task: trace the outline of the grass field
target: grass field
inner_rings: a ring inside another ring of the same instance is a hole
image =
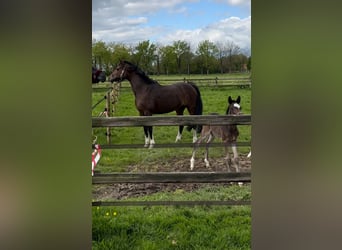
[[[132,150],[128,149],[103,150],[101,160],[97,168],[102,172],[125,171],[125,167],[130,164],[138,163],[149,164],[153,164],[161,159],[167,160],[173,157],[191,157],[192,148],[153,149],[149,151],[142,147],[141,149]],[[229,94],[235,99],[239,94],[241,97],[241,105],[243,114],[251,114],[251,91],[249,88],[227,87],[222,88],[204,87],[200,87],[203,104],[203,114],[207,114],[215,112],[221,114],[225,114],[227,106],[227,101]],[[133,144],[144,143],[144,136],[143,129],[139,127],[132,127],[128,128],[111,128],[112,135],[111,139],[113,144]],[[135,107],[134,100],[134,95],[129,87],[129,83],[126,81],[122,84],[128,88],[122,88],[119,98],[119,102],[116,106],[115,116],[137,116],[138,112]],[[178,127],[174,126],[155,127],[153,131],[156,143],[174,143],[177,134]],[[238,141],[245,142],[250,140],[251,126],[239,126],[240,135]],[[92,133],[98,137],[97,143],[106,144],[105,128],[95,128]],[[223,153],[223,148],[213,148],[211,151],[211,157],[222,157]],[[103,110],[105,105],[104,101],[94,109],[92,115],[97,117]],[[192,142],[192,134],[184,129],[183,134],[182,142]],[[95,103],[103,97],[105,93],[97,92],[93,94],[93,103]],[[245,154],[249,152],[249,148],[241,147],[238,152]],[[165,115],[176,115],[174,112]],[[187,110],[184,115],[188,115]]]
[[[149,250],[170,249],[224,249],[237,250],[250,249],[251,231],[251,211],[249,206],[237,206],[235,207],[223,206],[166,207],[155,206],[151,207],[93,207],[93,249],[116,249],[120,250],[131,249]],[[183,190],[179,189],[172,193],[160,193],[142,198],[145,200],[201,200],[205,199],[216,200],[230,199],[235,200],[250,200],[250,184],[242,187],[235,185],[227,187],[207,187],[192,193],[183,192]]]
[[[142,206],[140,207],[93,207],[93,227],[92,231],[93,249],[183,249],[251,249],[251,211],[250,206],[196,206],[192,207],[180,206],[165,207],[161,206]],[[192,148],[150,149],[140,148],[142,149],[125,149],[103,150],[101,160],[95,169],[104,172],[125,172],[129,164],[139,164],[145,170],[149,165],[162,164],[176,157],[190,158]],[[247,184],[242,186],[234,185],[216,186],[208,184],[192,193],[179,188],[172,192],[162,192],[137,198],[131,198],[128,200],[251,200],[251,186]],[[230,94],[235,99],[239,94],[241,98],[242,113],[251,114],[251,92],[249,88],[243,89],[236,87],[215,88],[206,86],[200,87],[203,103],[203,114],[208,114],[213,112],[224,114],[227,107],[227,99]],[[143,128],[112,128],[112,143],[119,144],[131,144],[144,143]],[[114,116],[138,116],[134,103],[134,97],[130,88],[122,88]],[[179,127],[171,126],[154,127],[154,134],[156,143],[173,143]],[[239,141],[250,141],[251,126],[239,126],[240,134]],[[106,144],[105,128],[97,128],[92,131],[98,138],[97,143]],[[211,148],[210,157],[223,157],[223,148]],[[192,134],[184,129],[182,142],[192,142]],[[104,102],[94,109],[92,115],[97,116],[104,108]],[[102,98],[105,93],[95,92],[93,96],[93,103]],[[248,153],[249,147],[240,148],[239,153]],[[174,76],[167,79],[180,79]],[[129,86],[127,81],[122,85]],[[165,75],[159,77],[165,80]]]

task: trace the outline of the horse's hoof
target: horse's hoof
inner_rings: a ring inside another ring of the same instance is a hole
[[[153,149],[154,148],[154,144],[150,144],[149,149]]]
[[[204,161],[205,163],[206,168],[209,168],[210,166],[209,161],[205,159]]]
[[[182,138],[182,136],[181,135],[177,135],[175,141],[176,142],[180,141]]]

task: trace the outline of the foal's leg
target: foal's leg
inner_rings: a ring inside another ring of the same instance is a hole
[[[237,148],[235,144],[232,146],[233,156],[233,165],[235,168],[237,173],[238,171],[239,173],[239,162]]]
[[[230,172],[230,161],[229,163],[230,159],[230,156],[229,149],[226,143],[225,148],[225,155],[226,155],[224,159],[225,159],[226,164],[228,172]]]
[[[193,131],[193,143],[197,141],[197,132],[195,128]]]
[[[214,140],[214,137],[210,132],[209,137],[206,143],[205,158],[204,160],[207,168],[211,167],[210,166],[208,159],[209,150],[209,146],[212,141]]]
[[[198,147],[202,141],[203,141],[206,136],[203,136],[199,138],[194,144],[192,155],[191,159],[190,160],[190,169],[193,170],[194,166],[195,159],[195,155],[198,148]]]

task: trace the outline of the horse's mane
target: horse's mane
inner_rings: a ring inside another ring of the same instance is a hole
[[[154,84],[158,83],[158,82],[150,78],[146,75],[144,71],[141,70],[138,66],[133,64],[133,63],[126,61],[124,61],[124,63],[129,65],[133,71],[134,71],[141,77],[146,81],[146,83],[150,84]]]

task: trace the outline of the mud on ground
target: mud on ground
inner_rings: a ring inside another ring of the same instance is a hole
[[[119,184],[109,184],[93,185],[92,192],[93,200],[119,200],[131,197],[137,197],[155,193],[162,191],[174,191],[178,189],[182,189],[185,191],[192,191],[208,184],[184,183],[153,183],[139,184],[121,183]],[[190,162],[188,158],[184,159],[175,158],[165,163],[152,165],[147,167],[138,164],[127,166],[127,172],[141,172],[145,171],[152,172],[190,172]],[[200,172],[227,172],[227,167],[224,159],[214,158],[210,159],[211,166],[209,169],[205,167],[204,161],[198,158],[196,161],[195,167],[193,171]],[[240,156],[240,171],[243,172],[251,171],[251,159],[244,156]],[[210,184],[213,185],[231,185],[229,184]],[[230,170],[234,172],[235,168]]]

